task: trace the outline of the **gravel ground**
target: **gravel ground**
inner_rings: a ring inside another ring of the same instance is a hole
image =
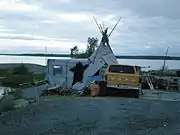
[[[118,98],[57,98],[43,101],[38,105],[31,105],[24,109],[9,112],[0,117],[0,135],[56,135],[112,135],[176,135],[180,134],[180,125],[179,127],[180,119],[180,103],[176,101],[158,101],[142,99]]]

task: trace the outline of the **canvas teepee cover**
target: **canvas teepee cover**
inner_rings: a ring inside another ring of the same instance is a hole
[[[93,76],[103,65],[108,64],[118,64],[118,62],[110,47],[111,46],[108,46],[104,45],[101,41],[100,45],[94,53],[90,56],[89,61],[90,63],[88,67],[85,71],[84,74],[85,77],[89,76]]]
[[[83,80],[85,83],[86,77],[91,76],[92,76],[99,71],[101,67],[106,64],[118,64],[118,62],[109,44],[109,38],[112,33],[121,19],[120,17],[119,19],[109,34],[107,34],[108,28],[104,29],[103,28],[100,24],[99,26],[95,18],[94,19],[102,35],[102,38],[99,46],[95,52],[89,57],[88,62],[89,60],[89,65],[87,69],[84,72],[84,78]]]
[[[101,67],[106,64],[118,64],[118,62],[109,44],[106,45],[105,41],[104,43],[103,40],[104,37],[103,37],[99,46],[95,52],[88,58],[90,59],[88,59],[90,64],[89,65],[87,69],[85,70],[84,75],[84,82],[86,79],[86,77],[91,76],[93,76],[97,71],[98,73],[98,69],[99,71]]]

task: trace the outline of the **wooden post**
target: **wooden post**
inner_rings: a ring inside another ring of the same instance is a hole
[[[38,88],[36,88],[36,101],[38,105],[39,103],[39,95]]]

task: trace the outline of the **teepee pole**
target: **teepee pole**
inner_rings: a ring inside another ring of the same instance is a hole
[[[103,20],[102,23],[103,29],[105,29],[105,26]]]
[[[102,21],[102,26],[99,24],[98,23],[95,17],[93,16],[94,19],[96,24],[102,35],[103,36],[102,39],[105,38],[109,38],[109,37],[112,33],[118,24],[121,19],[121,16],[109,34],[108,36],[107,34],[108,28],[105,29],[104,27],[104,23]],[[95,55],[92,63],[94,64],[95,60],[97,56],[97,54],[99,50],[99,48],[97,48],[96,53]],[[109,44],[109,39],[106,39],[108,40],[107,45],[110,49],[111,52],[113,53],[113,52]],[[104,43],[103,42],[101,39],[100,45]],[[105,42],[104,44],[106,44],[106,40]]]
[[[103,32],[98,24],[98,23],[95,17],[93,16],[95,22],[97,26],[101,33],[103,33]]]
[[[103,34],[104,31],[101,25],[99,25],[100,28]]]
[[[110,37],[110,36],[118,24],[121,19],[121,17],[120,17],[115,25],[109,34],[108,37]]]

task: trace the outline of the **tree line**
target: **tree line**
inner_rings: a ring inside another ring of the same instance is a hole
[[[78,46],[76,45],[72,48],[70,50],[70,56],[73,58],[86,58],[90,57],[93,52],[95,51],[98,46],[98,39],[94,37],[88,37],[87,43],[87,47],[85,51],[86,52],[80,52]]]

